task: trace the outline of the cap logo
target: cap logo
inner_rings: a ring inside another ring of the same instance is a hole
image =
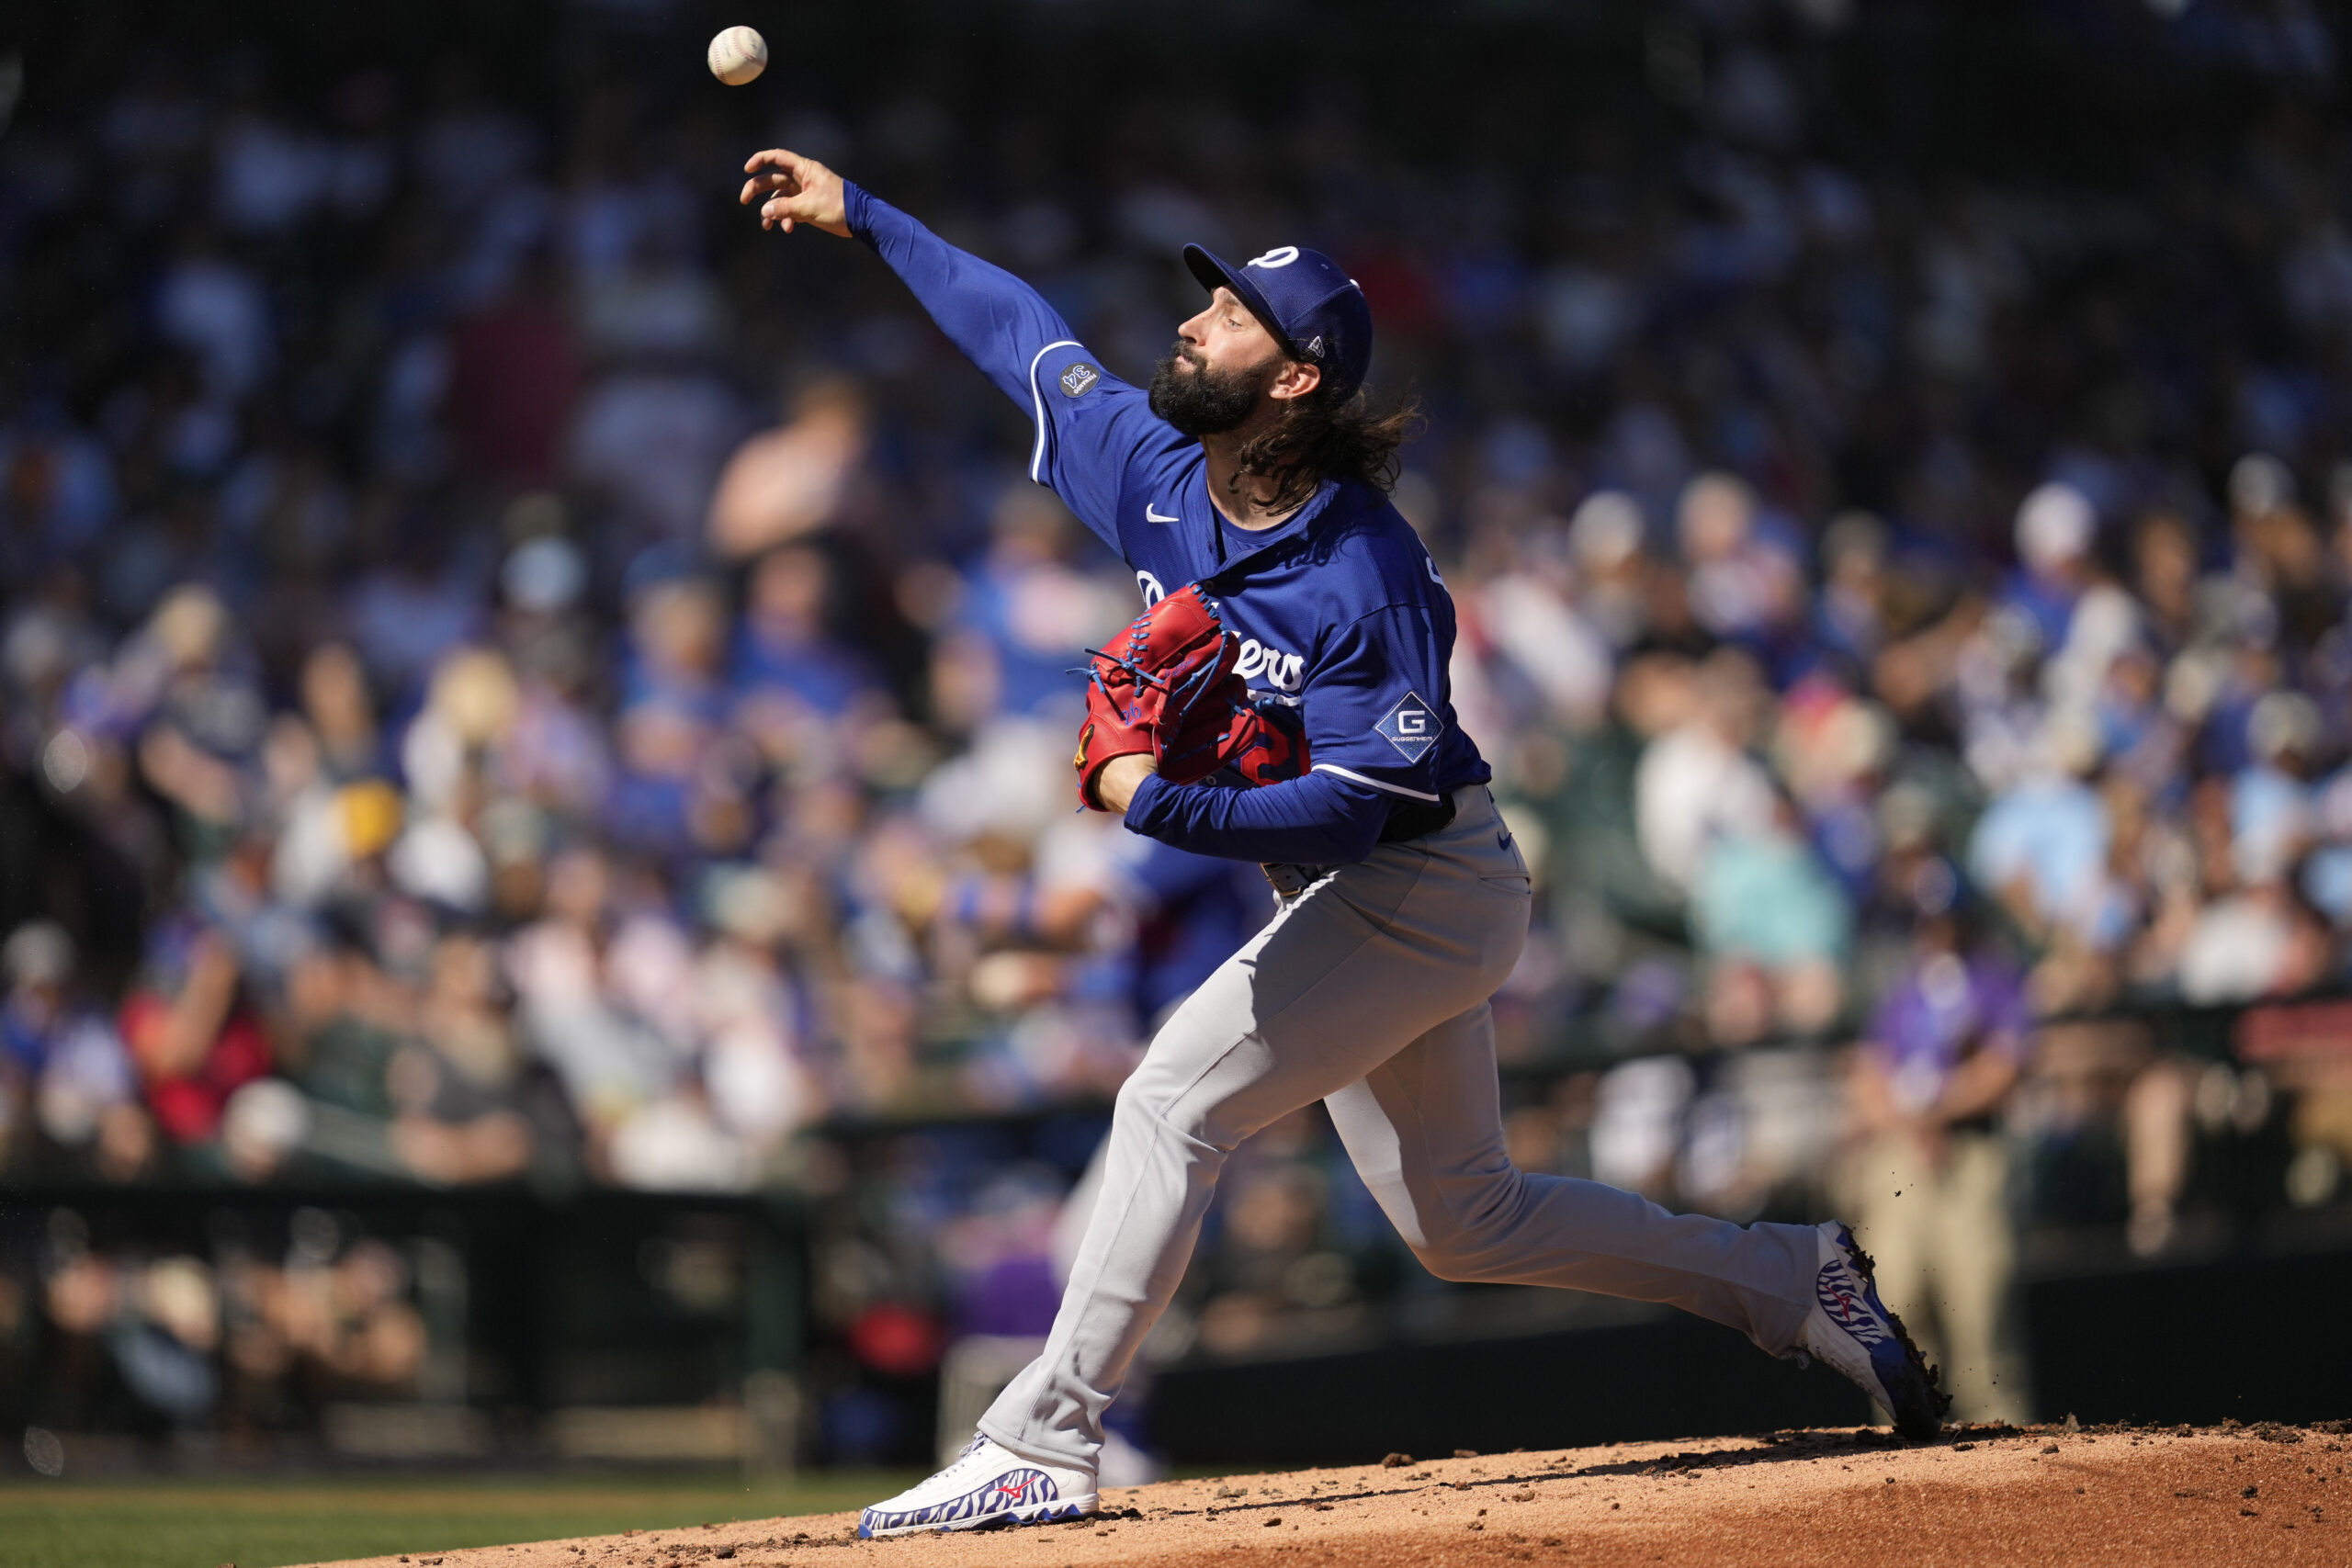
[[[1295,262],[1299,255],[1299,248],[1295,245],[1286,245],[1272,249],[1250,260],[1246,265],[1272,269],[1286,266]]]
[[[1308,357],[1319,358],[1323,352],[1323,339],[1319,333],[1303,345],[1304,351]]]

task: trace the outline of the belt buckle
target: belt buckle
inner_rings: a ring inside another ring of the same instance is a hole
[[[1323,875],[1327,868],[1285,863],[1261,863],[1261,869],[1278,897],[1288,898],[1302,892]]]

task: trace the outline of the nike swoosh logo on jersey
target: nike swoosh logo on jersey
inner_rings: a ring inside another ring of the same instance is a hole
[[[1164,515],[1159,513],[1152,503],[1147,502],[1146,516],[1148,522],[1158,524],[1167,524],[1180,521],[1177,515]]]

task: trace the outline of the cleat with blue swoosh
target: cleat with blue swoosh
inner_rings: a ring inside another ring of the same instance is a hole
[[[1096,1478],[1087,1471],[1033,1462],[982,1436],[976,1436],[956,1461],[945,1469],[904,1492],[863,1510],[857,1537],[866,1539],[1071,1520],[1097,1512]]]
[[[1898,1318],[1880,1299],[1873,1279],[1873,1264],[1844,1224],[1831,1220],[1818,1226],[1819,1261],[1815,1282],[1815,1301],[1790,1354],[1802,1362],[1821,1359],[1853,1382],[1879,1405],[1891,1412],[1897,1433],[1915,1442],[1936,1437],[1951,1396],[1939,1391],[1937,1370],[1928,1365]]]

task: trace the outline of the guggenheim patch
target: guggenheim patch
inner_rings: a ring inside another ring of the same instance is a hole
[[[1376,731],[1398,750],[1409,762],[1418,762],[1437,741],[1442,727],[1432,709],[1415,694],[1409,692],[1376,726]]]

